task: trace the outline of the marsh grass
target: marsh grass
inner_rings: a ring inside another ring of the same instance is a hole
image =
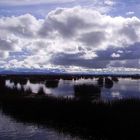
[[[79,136],[86,139],[100,138],[111,139],[125,139],[130,138],[139,137],[140,123],[140,100],[136,99],[118,100],[110,102],[105,102],[101,101],[95,102],[90,102],[87,100],[76,100],[76,99],[48,96],[25,97],[17,96],[13,97],[9,96],[0,98],[0,106],[2,110],[5,114],[9,115],[19,121],[26,123],[33,123],[41,126],[54,128],[60,132],[69,133],[73,136]]]
[[[26,91],[29,93],[25,93],[24,90],[19,91],[15,88],[12,90],[4,88],[2,80],[0,82],[0,107],[3,113],[10,116],[16,120],[25,123],[31,123],[35,124],[39,126],[48,127],[55,129],[60,132],[72,134],[70,135],[74,136],[78,136],[85,139],[101,139],[120,140],[131,139],[135,140],[140,138],[139,132],[140,130],[140,99],[122,99],[105,102],[100,100],[96,101],[87,100],[83,100],[88,94],[88,98],[93,95],[93,91],[100,96],[100,91],[97,87],[91,86],[87,87],[83,86],[79,86],[75,87],[75,93],[79,95],[76,96],[83,98],[72,98],[56,97],[48,95],[44,95],[43,89],[42,88],[36,96],[32,96],[31,90]],[[111,83],[109,79],[110,86],[112,82]],[[101,81],[102,84],[102,78]]]

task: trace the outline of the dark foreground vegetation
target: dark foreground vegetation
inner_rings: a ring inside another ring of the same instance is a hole
[[[45,126],[53,128],[60,132],[69,133],[73,136],[78,136],[85,139],[125,139],[129,138],[136,139],[136,137],[140,137],[139,133],[140,127],[140,100],[134,99],[124,100],[120,100],[106,103],[101,101],[95,102],[90,102],[83,100],[79,100],[64,98],[57,98],[49,96],[41,97],[22,97],[16,96],[12,97],[9,96],[5,97],[0,97],[0,107],[3,113],[10,116],[14,118],[18,121],[21,121],[25,123],[32,123],[36,124],[40,126]]]
[[[100,90],[99,86],[98,88],[93,86],[88,86],[82,85],[84,86],[75,86],[75,93],[77,98],[73,98],[55,97],[43,94],[42,88],[36,96],[31,96],[32,92],[28,90],[26,94],[19,94],[19,91],[15,88],[10,94],[10,89],[5,90],[1,88],[1,92],[5,92],[5,94],[0,93],[0,108],[2,111],[4,113],[19,121],[26,123],[32,123],[41,126],[53,128],[57,131],[70,134],[73,136],[78,136],[83,139],[116,140],[121,140],[134,139],[132,140],[140,139],[140,99],[125,99],[108,102],[106,102],[99,100],[83,100],[83,98],[87,98],[94,94],[89,91],[91,90],[95,91],[95,95],[99,97]],[[105,79],[108,87],[110,88],[108,85],[112,85],[112,83],[109,79]],[[100,79],[98,83],[102,85],[102,79]],[[119,81],[115,78],[113,78],[114,81]],[[57,86],[57,81],[56,83],[53,87]],[[49,85],[53,81],[49,81]],[[4,84],[2,81],[0,85]],[[22,89],[20,92],[23,92]]]

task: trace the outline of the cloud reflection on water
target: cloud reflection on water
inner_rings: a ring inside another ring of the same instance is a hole
[[[6,87],[11,89],[16,88],[19,90],[21,90],[23,88],[25,92],[29,90],[34,94],[36,94],[41,90],[39,89],[43,89],[43,92],[47,95],[52,95],[58,97],[75,97],[75,93],[74,86],[77,85],[87,85],[87,88],[89,84],[90,85],[100,87],[101,91],[100,99],[103,100],[108,100],[117,99],[134,97],[135,98],[140,98],[140,90],[139,86],[140,84],[140,80],[133,80],[129,78],[119,78],[119,81],[116,82],[112,80],[110,79],[112,78],[104,79],[101,78],[102,81],[100,81],[99,80],[98,78],[88,79],[80,78],[82,79],[75,79],[69,80],[57,79],[57,81],[49,80],[37,82],[38,81],[34,82],[29,79],[27,80],[26,84],[17,83],[10,80],[6,80],[5,83],[5,85]],[[103,82],[101,87],[100,83],[101,82]],[[106,82],[104,81],[110,81],[108,82],[104,83]],[[108,84],[111,83],[110,85]],[[94,90],[93,93],[94,95]],[[47,85],[48,83],[48,87]]]

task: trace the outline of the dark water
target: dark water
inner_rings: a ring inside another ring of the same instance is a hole
[[[59,133],[52,129],[39,127],[40,126],[29,124],[24,124],[21,122],[17,122],[13,119],[8,116],[4,115],[0,110],[0,140],[79,140],[79,138],[73,138],[69,135],[64,135]]]
[[[102,91],[95,95],[94,101],[95,100],[101,100],[108,101],[116,99],[131,98],[140,98],[140,80],[138,79],[124,78],[120,78],[113,80],[110,77],[111,82],[107,83],[106,84],[105,79],[101,80],[101,84],[98,78],[87,79],[67,80],[61,80],[63,79],[56,80],[52,80],[36,81],[32,81],[29,79],[23,83],[23,82],[11,80],[9,78],[4,80],[4,87],[9,89],[11,90],[16,88],[20,91],[22,88],[25,92],[29,90],[31,90],[33,94],[37,94],[40,89],[43,88],[44,93],[47,94],[55,96],[61,96],[65,97],[74,98],[76,96],[74,87],[76,86],[83,85],[87,86],[90,85],[97,87]],[[67,134],[58,133],[56,130],[45,127],[45,128],[32,124],[25,124],[21,122],[17,122],[17,121],[4,114],[0,111],[0,140],[52,140],[76,140],[80,139],[78,137],[74,138]]]

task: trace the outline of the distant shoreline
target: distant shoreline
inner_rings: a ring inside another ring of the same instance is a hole
[[[5,73],[0,73],[0,76],[41,76],[54,77],[58,76],[59,77],[82,77],[80,78],[84,77],[82,78],[86,77],[84,78],[90,77],[88,78],[95,77],[101,77],[99,76],[108,77],[129,77],[127,78],[131,77],[129,78],[134,77],[139,77],[140,79],[140,74],[84,74],[70,73],[64,73],[66,74],[62,73],[7,73],[3,74]]]

